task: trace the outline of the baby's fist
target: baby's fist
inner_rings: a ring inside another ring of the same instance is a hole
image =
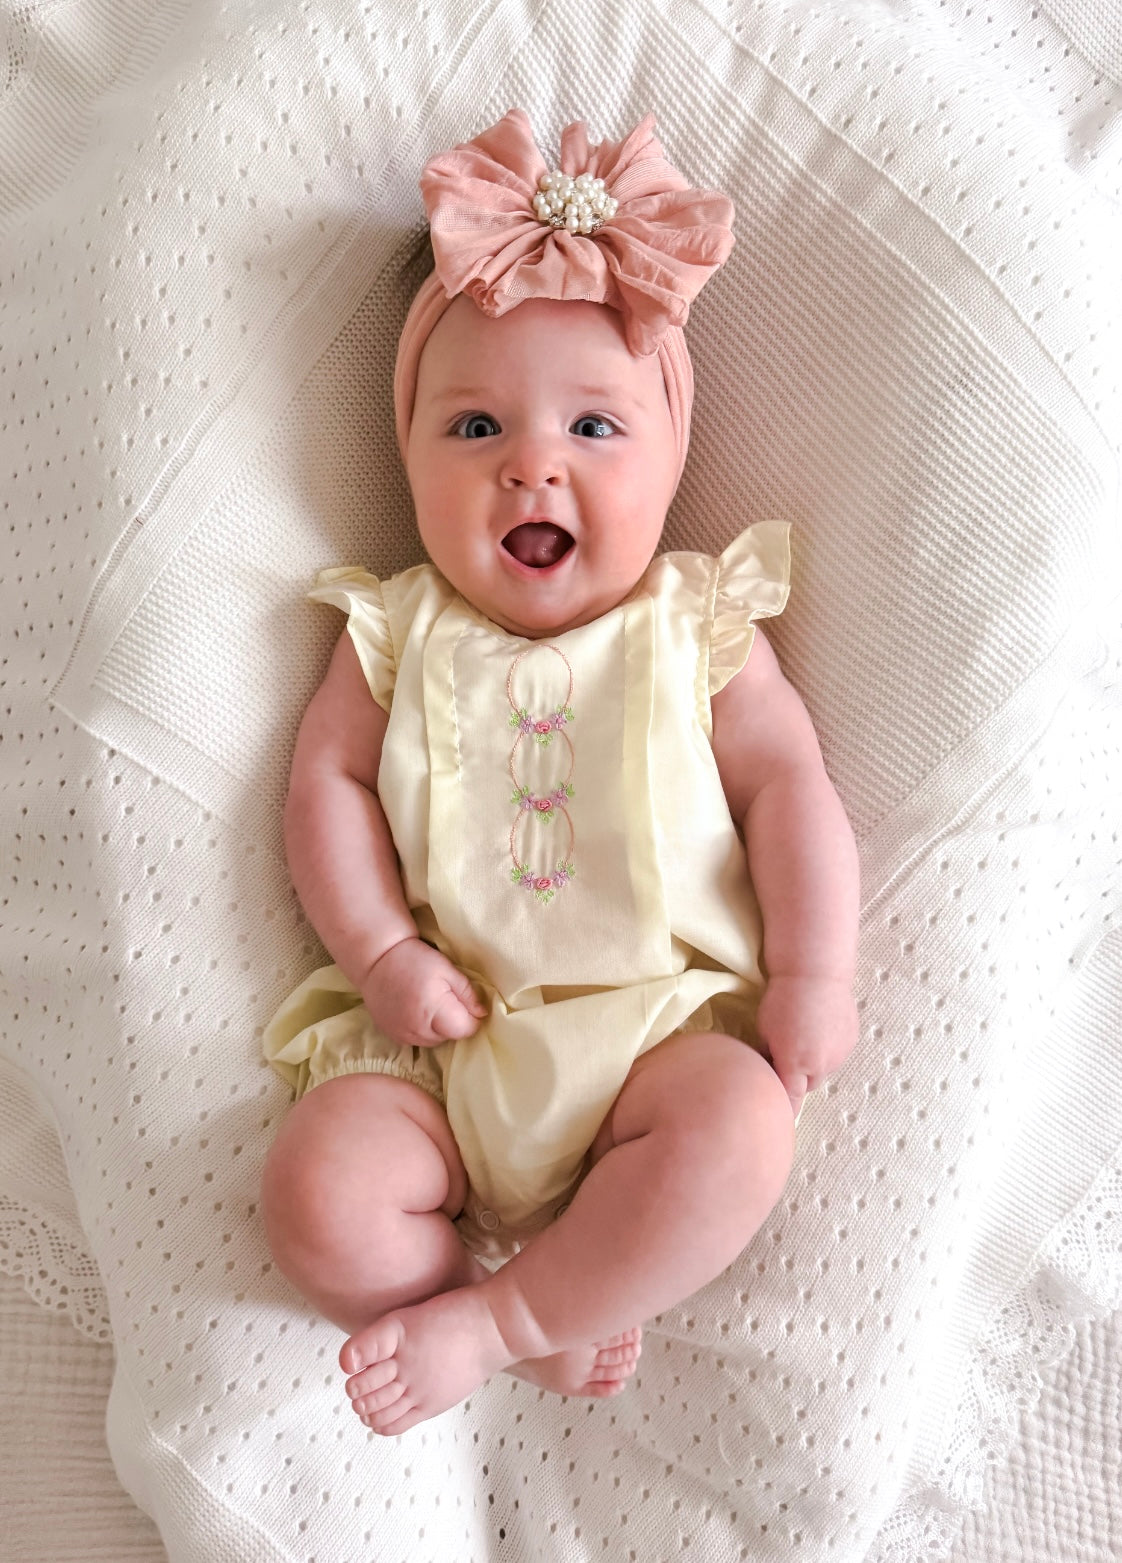
[[[858,1028],[857,1012],[850,981],[826,977],[775,975],[770,978],[757,1015],[757,1033],[769,1052],[773,1066],[788,1094],[796,1117],[806,1093],[817,1087],[844,1062],[856,1043]]]
[[[361,986],[365,1006],[380,1029],[401,1045],[425,1047],[473,1036],[486,1012],[468,977],[442,954],[416,936],[395,944],[377,960]]]

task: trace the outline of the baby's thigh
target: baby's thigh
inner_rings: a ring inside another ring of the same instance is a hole
[[[367,1221],[378,1211],[440,1212],[453,1217],[462,1209],[467,1191],[467,1175],[443,1107],[426,1091],[411,1082],[382,1073],[348,1073],[324,1082],[303,1096],[284,1119],[267,1159],[261,1188],[266,1225],[280,1223],[355,1231],[353,1223]]]
[[[769,1061],[746,1043],[717,1032],[677,1032],[636,1059],[593,1144],[590,1157],[592,1165],[612,1148],[655,1130],[696,1142],[698,1149],[723,1159],[742,1150],[752,1163],[790,1164],[795,1130],[788,1096]]]

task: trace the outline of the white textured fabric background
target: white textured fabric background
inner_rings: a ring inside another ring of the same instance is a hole
[[[165,1563],[167,1554],[151,1521],[130,1502],[117,1480],[104,1443],[104,1407],[112,1376],[112,1350],[83,1341],[67,1320],[38,1309],[17,1281],[0,1274],[0,1352],[6,1371],[0,1398],[0,1436],[5,1452],[5,1558],[14,1563]],[[1007,1455],[986,1472],[982,1507],[970,1511],[947,1563],[1114,1563],[1122,1553],[1122,1516],[1117,1495],[1122,1485],[1122,1456],[1116,1431],[1122,1424],[1122,1383],[1116,1367],[1122,1356],[1122,1313],[1078,1325],[1072,1350],[1042,1374],[1041,1396]]]
[[[115,1346],[108,1438],[121,1480],[157,1523],[171,1562],[671,1559],[901,1563],[945,1557],[1051,1365],[1122,1301],[1122,1062],[1116,1046],[1120,991],[1118,523],[1121,29],[1114,8],[925,0],[834,5],[665,0],[645,6],[552,3],[231,5],[92,0],[0,9],[0,534],[4,539],[0,793],[3,823],[0,1263]],[[666,542],[717,548],[750,520],[780,514],[794,522],[795,590],[773,642],[809,704],[862,845],[861,1046],[843,1072],[807,1103],[786,1196],[736,1267],[652,1328],[635,1386],[611,1406],[557,1401],[506,1379],[392,1445],[359,1435],[339,1394],[338,1334],[301,1307],[271,1270],[255,1214],[259,1167],[287,1094],[258,1056],[260,1028],[280,997],[322,957],[295,903],[279,853],[279,810],[294,730],[337,628],[301,598],[315,567],[354,560],[382,572],[417,558],[393,444],[389,369],[417,265],[422,157],[493,122],[511,104],[526,106],[546,147],[571,117],[618,136],[653,106],[671,160],[736,200],[738,249],[690,317],[698,390],[693,449]],[[73,1199],[66,1197],[30,1087],[57,1128]]]

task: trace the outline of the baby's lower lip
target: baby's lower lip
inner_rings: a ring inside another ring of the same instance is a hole
[[[521,577],[533,580],[541,580],[549,577],[563,569],[576,553],[575,545],[571,547],[553,564],[545,566],[529,566],[517,559],[506,549],[500,545],[500,552],[504,563]]]

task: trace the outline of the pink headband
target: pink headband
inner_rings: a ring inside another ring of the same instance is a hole
[[[657,352],[667,391],[681,475],[688,444],[694,378],[683,331],[691,300],[732,250],[732,203],[719,193],[692,189],[662,155],[649,114],[621,144],[607,141],[590,147],[584,122],[570,124],[562,134],[560,168],[551,175],[534,141],[526,112],[513,108],[495,125],[472,140],[428,160],[420,179],[437,269],[420,288],[407,317],[399,343],[394,385],[397,437],[403,456],[407,446],[421,349],[455,296],[466,292],[484,313],[495,319],[528,298],[587,300],[606,304],[623,314],[628,348],[638,357]]]

